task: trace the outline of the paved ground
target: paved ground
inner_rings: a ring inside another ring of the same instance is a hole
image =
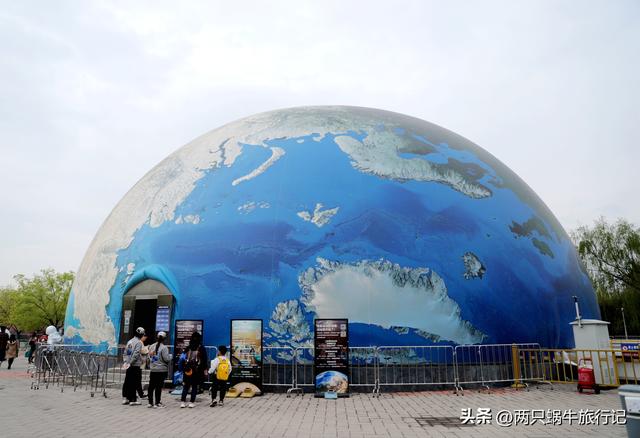
[[[98,396],[91,398],[87,391],[74,392],[68,388],[62,394],[58,388],[31,390],[24,359],[20,359],[13,370],[6,370],[6,361],[0,369],[0,437],[17,437],[186,437],[222,436],[226,438],[237,437],[450,437],[557,437],[625,437],[627,429],[620,425],[578,425],[580,410],[620,410],[621,406],[616,391],[608,391],[598,395],[580,395],[571,387],[556,384],[553,391],[548,388],[526,391],[496,390],[489,394],[466,390],[464,396],[456,396],[449,392],[435,392],[384,394],[378,400],[361,393],[346,399],[332,400],[316,399],[308,395],[289,398],[282,394],[269,394],[251,399],[228,399],[224,407],[210,408],[205,397],[194,409],[180,409],[175,397],[165,392],[162,397],[168,409],[148,410],[145,405],[132,407],[121,406],[118,391],[112,391],[108,399]],[[576,413],[577,420],[569,426],[567,413],[562,425],[540,424],[499,427],[494,416],[501,410],[515,411],[532,409],[552,416],[554,411],[562,413],[571,410]],[[468,407],[477,415],[478,408],[491,408],[492,424],[460,427],[461,410]],[[451,425],[433,425],[444,417],[449,417]]]

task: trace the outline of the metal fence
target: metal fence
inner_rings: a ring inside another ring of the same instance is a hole
[[[90,390],[91,396],[106,389],[107,378],[111,361],[108,352],[98,353],[93,351],[96,347],[92,345],[40,345],[36,348],[34,362],[29,369],[32,377],[31,389],[49,388],[51,386],[59,387],[62,393],[66,387],[71,387],[75,391],[79,389]]]
[[[450,386],[455,387],[456,382],[455,353],[453,346],[381,346],[376,349],[377,354],[379,389],[394,387],[402,387],[408,389],[419,389],[423,386],[445,387]]]
[[[472,345],[460,345],[455,347],[456,377],[456,390],[461,391],[466,386],[480,385],[488,390],[490,385],[510,383],[516,387],[526,387],[528,383],[540,381],[539,374],[534,367],[527,367],[523,373],[523,365],[528,360],[521,353],[524,348],[530,351],[536,351],[540,348],[538,344],[494,344]]]
[[[486,345],[430,346],[387,346],[353,347],[349,348],[350,386],[354,390],[371,392],[375,397],[382,391],[437,389],[452,389],[458,394],[466,388],[505,385],[524,387],[532,383],[578,383],[578,365],[586,360],[592,364],[598,385],[614,387],[624,383],[637,383],[640,379],[640,359],[637,351],[605,350],[577,350],[545,349],[536,344],[493,344]],[[92,395],[101,394],[106,397],[109,390],[120,390],[124,380],[124,345],[100,349],[94,345],[39,345],[36,350],[33,363],[30,368],[32,376],[31,389],[56,387],[63,391],[68,388],[87,390]],[[302,393],[314,390],[314,347],[264,347],[262,354],[264,390]],[[211,360],[217,353],[216,347],[206,347]],[[143,385],[148,382],[149,371],[143,369]],[[170,368],[169,379],[174,374]]]
[[[262,353],[262,361],[263,367],[262,374],[264,387],[274,390],[279,389],[286,389],[289,393],[296,387],[295,372],[295,357],[296,353],[294,348],[290,347],[264,347]]]
[[[540,381],[552,383],[569,383],[574,384],[578,382],[578,367],[585,366],[593,368],[594,377],[598,385],[604,387],[616,387],[624,383],[638,384],[640,377],[640,359],[637,351],[630,351],[607,349],[594,350],[580,349],[563,350],[559,349],[542,349],[532,350],[522,349],[521,354],[529,360],[524,365],[523,375],[526,372],[537,375]]]

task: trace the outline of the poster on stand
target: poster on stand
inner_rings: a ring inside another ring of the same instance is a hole
[[[257,393],[261,393],[262,389],[262,357],[263,321],[260,319],[233,319],[231,322],[231,361],[233,369],[231,376],[231,384],[235,386],[239,384],[250,384],[256,387],[251,389]]]
[[[341,397],[348,396],[349,386],[349,370],[348,319],[316,319],[314,323],[314,380],[316,396],[326,397],[327,393]]]
[[[175,320],[174,357],[177,358],[180,353],[188,346],[191,335],[194,331],[198,331],[204,339],[203,327],[204,325],[203,320]]]

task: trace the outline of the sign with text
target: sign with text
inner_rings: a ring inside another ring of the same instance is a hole
[[[335,393],[341,396],[348,395],[349,377],[348,319],[316,319],[314,323],[314,377],[316,396],[324,396],[325,392]]]
[[[179,353],[188,346],[192,333],[195,331],[199,332],[204,338],[203,327],[203,320],[175,320],[175,335],[174,342],[175,350],[174,357],[178,357]]]
[[[163,331],[168,332],[170,328],[170,310],[169,306],[158,306],[156,316],[156,329],[155,327],[156,332]]]
[[[130,324],[131,320],[132,310],[125,310],[124,313],[124,327],[123,331],[128,335],[129,334]]]
[[[235,319],[231,321],[231,359],[232,367],[231,384],[235,384],[243,382],[254,384],[261,391],[262,385],[262,320],[245,320]]]
[[[621,343],[620,345],[622,352],[623,357],[627,358],[636,359],[639,357],[639,344],[637,343]]]

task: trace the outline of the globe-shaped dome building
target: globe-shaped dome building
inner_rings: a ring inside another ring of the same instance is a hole
[[[266,346],[306,346],[313,338],[313,318],[349,318],[350,345],[410,345],[533,342],[552,348],[573,345],[569,323],[574,319],[573,294],[579,297],[584,318],[600,317],[595,294],[565,231],[547,207],[519,177],[489,153],[464,138],[431,123],[395,113],[358,107],[303,107],[263,113],[225,125],[185,145],[152,169],[125,195],[101,227],[82,261],[68,304],[65,333],[69,340],[96,343],[124,342],[140,324],[150,332],[166,325],[172,337],[175,320],[203,320],[205,344],[228,343],[230,318],[262,318]]]

